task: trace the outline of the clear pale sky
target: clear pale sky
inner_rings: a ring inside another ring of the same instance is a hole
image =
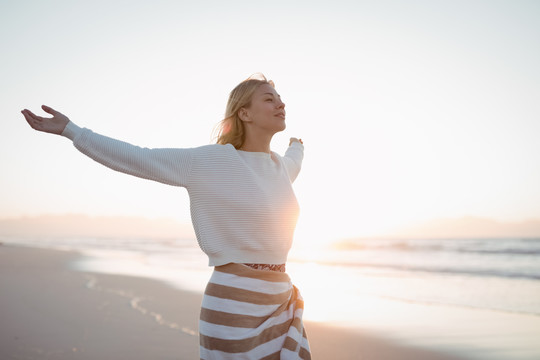
[[[320,1],[0,1],[0,163],[0,217],[72,213],[166,217],[189,222],[189,205],[185,190],[133,178],[104,168],[77,152],[67,139],[32,131],[19,112],[25,107],[42,114],[39,106],[45,103],[68,115],[73,122],[103,134],[146,147],[192,147],[210,143],[212,130],[222,117],[229,90],[252,73],[261,72],[274,81],[286,107],[288,129],[274,138],[273,150],[283,154],[290,136],[302,137],[306,147],[303,171],[294,186],[302,208],[298,232],[304,236],[334,237],[372,234],[412,222],[444,217],[479,216],[511,221],[540,217],[540,1],[344,1]]]

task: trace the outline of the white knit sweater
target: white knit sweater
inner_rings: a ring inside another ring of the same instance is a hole
[[[299,212],[298,204],[291,185],[299,173],[303,156],[303,145],[295,141],[282,157],[275,153],[248,152],[237,150],[231,145],[208,145],[195,148],[179,149],[149,149],[136,146],[100,135],[69,122],[62,135],[72,140],[76,148],[94,160],[114,170],[171,185],[185,187],[189,195],[192,221],[200,248],[209,256],[209,266],[217,266],[233,262],[244,263],[281,264],[286,262]]]

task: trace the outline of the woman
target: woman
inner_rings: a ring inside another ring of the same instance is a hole
[[[231,91],[227,105],[225,118],[221,123],[216,144],[186,149],[151,149],[138,147],[94,133],[90,130],[80,128],[62,114],[47,106],[42,107],[52,118],[39,117],[27,109],[22,112],[30,126],[39,131],[62,135],[72,140],[76,148],[88,156],[104,165],[121,172],[171,185],[185,187],[189,194],[192,220],[199,246],[209,256],[209,265],[215,267],[203,297],[199,326],[201,359],[310,359],[309,346],[302,322],[303,302],[298,290],[294,287],[285,271],[285,264],[292,241],[299,210],[291,185],[299,173],[303,156],[303,142],[293,137],[283,158],[269,149],[273,135],[285,129],[285,106],[270,80],[248,78]]]

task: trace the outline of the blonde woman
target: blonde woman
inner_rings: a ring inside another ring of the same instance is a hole
[[[61,113],[47,106],[42,107],[52,118],[39,117],[27,109],[21,112],[34,130],[61,135],[72,140],[77,149],[96,161],[112,169],[139,177],[186,188],[190,198],[191,216],[199,246],[208,255],[209,265],[215,267],[204,294],[199,323],[200,359],[310,359],[310,351],[302,320],[303,304],[301,296],[284,270],[298,216],[299,208],[291,185],[299,173],[303,156],[303,145],[301,140],[292,137],[284,157],[270,151],[271,138],[277,133],[285,129],[285,106],[271,81],[263,77],[251,77],[240,83],[230,93],[225,116],[220,125],[216,144],[184,149],[153,149],[143,148],[103,136],[77,126]]]

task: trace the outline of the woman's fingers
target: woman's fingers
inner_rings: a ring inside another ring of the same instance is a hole
[[[46,120],[47,119],[36,115],[29,110],[26,109],[22,111],[22,112],[26,120],[31,127],[36,130],[43,131],[44,131],[44,120]]]
[[[26,120],[30,126],[34,129],[38,130],[42,121],[42,119],[31,112],[27,110],[23,110],[22,112]]]
[[[58,113],[57,111],[50,107],[46,105],[42,105],[42,109],[46,112],[54,116]]]
[[[29,110],[25,109],[24,112],[25,113],[32,119],[36,120],[37,121],[42,121],[44,118],[40,116],[35,115],[34,113]]]
[[[26,112],[28,111],[22,110],[21,112],[25,118],[25,119],[31,126],[31,121],[32,119],[28,113]]]
[[[25,117],[27,121],[31,122],[36,121],[40,121],[41,119],[30,111],[28,110],[23,110],[22,112]]]

